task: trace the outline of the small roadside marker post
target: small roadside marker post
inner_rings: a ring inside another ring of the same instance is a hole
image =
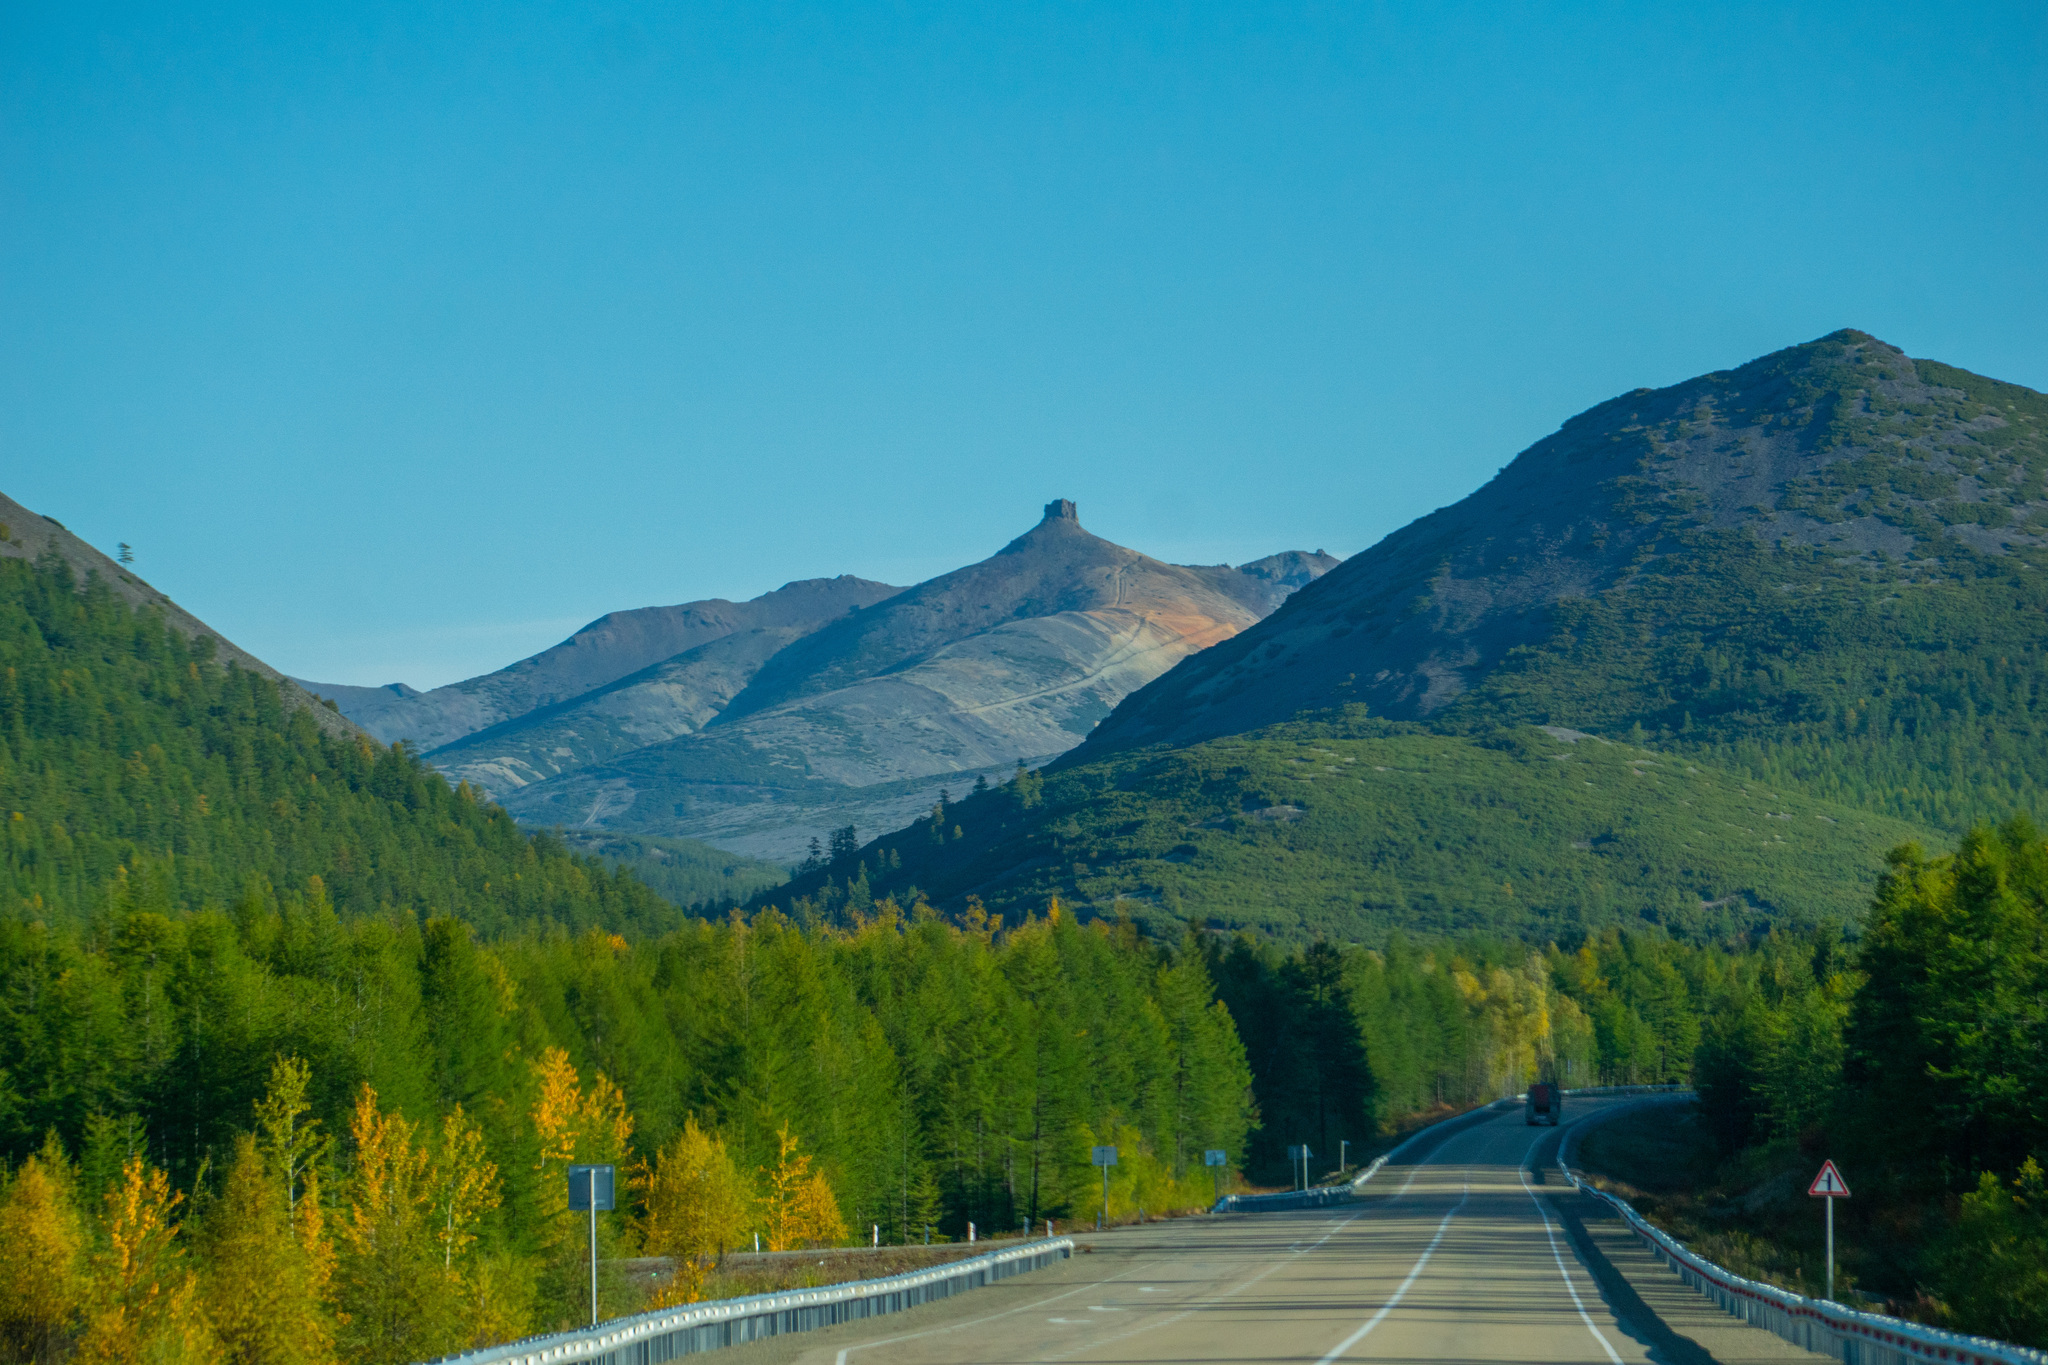
[[[1831,1303],[1834,1299],[1835,1254],[1834,1250],[1833,1209],[1835,1200],[1850,1197],[1851,1191],[1832,1160],[1828,1158],[1807,1191],[1809,1195],[1823,1199],[1826,1210],[1826,1297]]]
[[[1109,1199],[1109,1168],[1117,1164],[1118,1153],[1115,1145],[1098,1145],[1091,1148],[1091,1162],[1102,1169],[1103,1181],[1102,1207],[1098,1222],[1098,1230],[1107,1226]]]
[[[566,1174],[570,1210],[588,1209],[589,1213],[589,1241],[591,1276],[590,1284],[591,1324],[595,1328],[599,1319],[597,1237],[596,1213],[601,1210],[610,1211],[615,1207],[614,1165],[571,1165]]]
[[[1305,1143],[1288,1147],[1288,1156],[1299,1163],[1299,1188],[1306,1192],[1307,1186],[1308,1161],[1313,1154]]]
[[[1227,1152],[1223,1149],[1206,1149],[1204,1155],[1204,1164],[1212,1169],[1212,1182],[1215,1192],[1215,1198],[1220,1200],[1220,1180],[1221,1170],[1227,1162]]]

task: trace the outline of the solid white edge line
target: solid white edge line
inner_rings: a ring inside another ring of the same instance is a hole
[[[1527,1167],[1517,1170],[1522,1184],[1535,1206],[1543,1225],[1552,1253],[1569,1294],[1584,1324],[1603,1349],[1612,1365],[1623,1365],[1622,1359],[1607,1338],[1592,1320],[1571,1277],[1561,1254],[1547,1211],[1527,1178]]]
[[[1387,1301],[1368,1321],[1319,1360],[1316,1365],[1331,1365],[1372,1332],[1400,1302],[1422,1271],[1439,1245],[1452,1221],[1468,1200],[1470,1187],[1468,1182],[1464,1187],[1459,1201],[1444,1217],[1430,1243],[1401,1284]]]

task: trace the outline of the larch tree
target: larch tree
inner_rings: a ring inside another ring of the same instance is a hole
[[[339,1340],[347,1359],[371,1365],[396,1365],[449,1352],[462,1343],[462,1307],[458,1287],[444,1270],[435,1237],[432,1159],[427,1147],[416,1139],[417,1127],[398,1113],[379,1110],[376,1093],[365,1083],[359,1091],[350,1126],[351,1151],[346,1187],[346,1213],[339,1223],[339,1299],[344,1318]]]
[[[652,1165],[641,1164],[632,1179],[641,1204],[640,1230],[646,1254],[671,1258],[675,1268],[669,1280],[657,1293],[655,1307],[694,1302],[701,1294],[707,1260],[718,1257],[744,1237],[752,1216],[753,1196],[721,1138],[700,1128],[693,1114],[672,1142],[658,1153]]]
[[[327,1365],[335,1360],[335,1323],[323,1300],[324,1276],[296,1234],[284,1188],[253,1137],[245,1135],[236,1142],[234,1157],[219,1196],[206,1211],[200,1241],[205,1263],[205,1304],[220,1344],[220,1359],[233,1365]]]
[[[0,1276],[0,1338],[9,1359],[43,1363],[57,1360],[72,1338],[88,1286],[84,1275],[85,1227],[76,1205],[73,1172],[53,1132],[40,1153],[29,1156],[0,1189]]]
[[[184,1197],[172,1189],[165,1173],[135,1156],[125,1165],[120,1183],[107,1193],[83,1336],[73,1360],[82,1365],[195,1365],[218,1359],[219,1352],[201,1300],[199,1279],[185,1263],[174,1216]]]

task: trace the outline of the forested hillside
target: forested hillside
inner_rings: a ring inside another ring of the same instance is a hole
[[[1301,590],[1264,621],[1132,694],[1066,761],[1079,764],[1119,750],[1243,733],[1308,712],[1361,702],[1383,717],[1426,720],[1456,733],[1515,721],[1559,725],[1620,738],[1639,724],[1652,740],[1712,761],[1729,752],[1797,777],[1955,831],[2033,801],[2048,772],[2037,629],[2048,594],[2048,395],[1905,354],[1862,332],[1844,331],[1665,388],[1626,393],[1567,420],[1467,498],[1416,521]]]
[[[7,828],[0,926],[0,1197],[0,1343],[17,1358],[408,1361],[578,1318],[582,1236],[562,1207],[564,1162],[615,1160],[633,1177],[630,1213],[608,1224],[606,1255],[642,1250],[678,1258],[670,1300],[698,1293],[699,1258],[761,1235],[773,1247],[839,1242],[869,1223],[897,1241],[1069,1216],[1093,1187],[1090,1142],[1121,1145],[1115,1211],[1204,1203],[1211,1177],[1190,1157],[1213,1145],[1241,1155],[1254,1114],[1241,1045],[1197,954],[1169,952],[1124,929],[1053,917],[1009,929],[884,907],[850,933],[798,928],[771,914],[720,922],[689,918],[632,877],[517,828],[503,812],[394,747],[323,731],[266,676],[218,663],[191,638],[51,558],[0,562],[0,806]],[[716,883],[770,875],[731,859],[680,873]],[[611,1284],[611,1309],[638,1308],[650,1286]]]
[[[0,895],[12,911],[55,925],[83,924],[104,913],[146,910],[164,914],[265,898],[320,877],[325,895],[344,916],[448,914],[490,933],[546,924],[644,934],[674,924],[679,912],[639,882],[519,829],[504,812],[442,779],[402,749],[320,730],[305,707],[287,710],[276,681],[212,659],[210,642],[168,628],[151,608],[132,608],[96,577],[80,586],[65,563],[48,555],[38,564],[0,558],[0,809],[6,832],[0,856]]]
[[[1043,774],[1028,771],[929,812],[926,819],[757,896],[801,915],[842,916],[887,893],[906,898],[914,887],[950,908],[972,896],[1006,913],[1056,897],[1106,913],[1128,914],[1168,935],[1187,920],[1299,942],[1318,937],[1377,945],[1396,933],[1513,935],[1535,944],[1572,940],[1608,926],[1653,923],[1683,937],[1707,940],[1860,915],[1893,846],[1926,835],[1924,828],[1691,761],[1665,748],[1613,743],[1562,728],[1506,727],[1476,738],[1433,733],[1421,724],[1383,722],[1353,712],[1164,752],[1142,751]]]
[[[1842,332],[1664,389],[1633,391],[1572,418],[1465,500],[1419,520],[1302,588],[1270,616],[1130,695],[1082,744],[1002,799],[975,797],[770,895],[828,907],[915,885],[952,910],[969,894],[1001,908],[1057,892],[1101,913],[1204,918],[1288,934],[1378,942],[1394,927],[1546,937],[1640,918],[1692,936],[1856,917],[1874,890],[1884,848],[2048,807],[2048,669],[2039,627],[2048,610],[2048,396],[1902,353],[1864,333]]]

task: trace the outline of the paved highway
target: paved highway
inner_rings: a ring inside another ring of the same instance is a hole
[[[1086,1251],[1061,1264],[908,1313],[750,1345],[724,1353],[732,1365],[949,1365],[954,1362],[1391,1362],[1586,1362],[1590,1365],[1728,1365],[1822,1359],[1715,1310],[1651,1258],[1600,1204],[1527,1167],[1552,1165],[1560,1130],[1527,1128],[1518,1110],[1454,1134],[1410,1165],[1385,1167],[1356,1204],[1328,1210],[1183,1219],[1079,1238]],[[1576,1103],[1567,1116],[1578,1122],[1612,1101]]]

